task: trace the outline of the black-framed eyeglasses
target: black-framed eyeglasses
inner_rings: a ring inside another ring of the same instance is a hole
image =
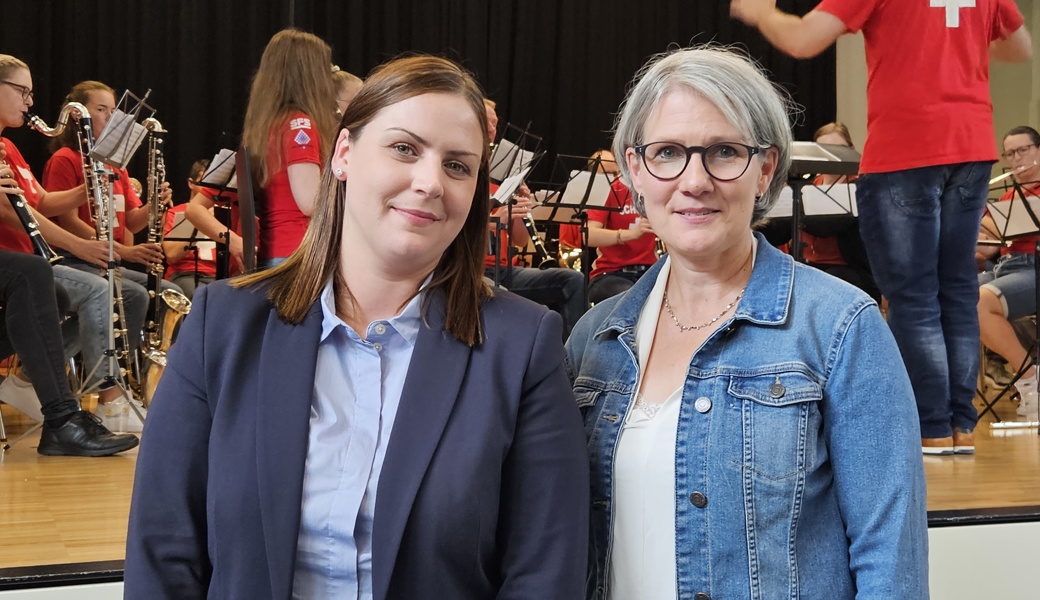
[[[1034,148],[1038,146],[1037,144],[1027,144],[1027,145],[1016,148],[1006,152],[1002,154],[1003,158],[1007,160],[1024,156],[1027,152]]]
[[[668,181],[676,179],[686,170],[693,155],[699,152],[704,170],[714,179],[721,181],[731,181],[740,177],[746,172],[753,156],[765,149],[736,142],[720,142],[706,146],[694,146],[686,147],[674,142],[652,142],[634,147],[635,152],[640,156],[649,174],[662,181]]]
[[[7,80],[0,80],[0,83],[3,83],[13,87],[19,90],[23,101],[33,98],[33,90],[27,87]]]

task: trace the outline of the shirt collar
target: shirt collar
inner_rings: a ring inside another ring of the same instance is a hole
[[[410,300],[398,314],[384,321],[411,345],[414,345],[422,322],[421,307],[422,300],[426,293],[425,288],[432,279],[432,272],[422,284],[419,293]],[[325,285],[319,299],[319,304],[322,311],[322,331],[319,341],[323,342],[338,327],[343,327],[350,331],[354,330],[336,314],[333,278],[330,278]]]

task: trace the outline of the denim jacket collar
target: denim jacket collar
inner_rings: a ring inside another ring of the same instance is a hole
[[[769,244],[760,233],[755,232],[758,242],[754,267],[746,291],[733,316],[733,320],[745,320],[764,325],[781,325],[787,321],[794,281],[794,264],[792,259]],[[610,334],[619,335],[626,331],[632,335],[644,303],[654,285],[664,263],[663,257],[621,298],[596,332],[596,337],[605,336]]]

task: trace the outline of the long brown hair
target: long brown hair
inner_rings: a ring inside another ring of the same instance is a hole
[[[72,102],[76,102],[86,106],[89,102],[91,92],[98,91],[108,92],[115,96],[115,92],[113,88],[102,82],[93,80],[81,81],[73,86],[65,98],[62,107]],[[70,126],[65,128],[59,136],[51,139],[49,146],[52,153],[63,147],[79,149],[77,127]],[[96,135],[101,132],[95,132]]]
[[[267,294],[282,319],[293,324],[300,323],[317,300],[330,277],[334,277],[334,287],[337,294],[345,293],[353,306],[354,300],[341,276],[339,268],[346,185],[332,176],[330,165],[326,164],[314,213],[300,247],[284,262],[275,268],[235,279],[234,285],[240,287],[263,283],[269,284]],[[421,309],[425,320],[433,294],[442,294],[446,307],[445,328],[457,339],[471,346],[481,343],[480,305],[492,294],[483,279],[483,260],[486,253],[488,215],[490,210],[488,153],[489,143],[486,130],[482,125],[483,148],[473,200],[468,216],[460,232],[445,251],[434,271]],[[467,101],[480,125],[484,124],[485,116],[482,92],[470,74],[454,63],[442,58],[421,55],[395,59],[381,66],[369,77],[348,107],[341,124],[341,129],[348,129],[352,142],[361,136],[365,128],[384,108],[416,96],[432,93],[456,95]]]
[[[275,165],[266,165],[267,151],[272,129],[291,114],[298,111],[307,115],[315,126],[320,139],[320,156],[323,164],[329,156],[333,141],[336,124],[336,94],[332,74],[331,50],[327,43],[313,34],[290,28],[276,33],[267,44],[253,78],[243,126],[242,143],[248,150],[253,170],[253,179],[259,188],[266,187],[272,174],[278,171],[285,158],[280,144],[276,144]]]

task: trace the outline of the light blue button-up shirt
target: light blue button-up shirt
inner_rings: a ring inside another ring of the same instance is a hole
[[[365,340],[336,315],[332,281],[328,282],[320,298],[323,318],[311,408],[309,442],[303,485],[302,510],[292,597],[299,599],[372,599],[372,528],[379,478],[421,321],[419,294],[395,317],[368,324]]]

